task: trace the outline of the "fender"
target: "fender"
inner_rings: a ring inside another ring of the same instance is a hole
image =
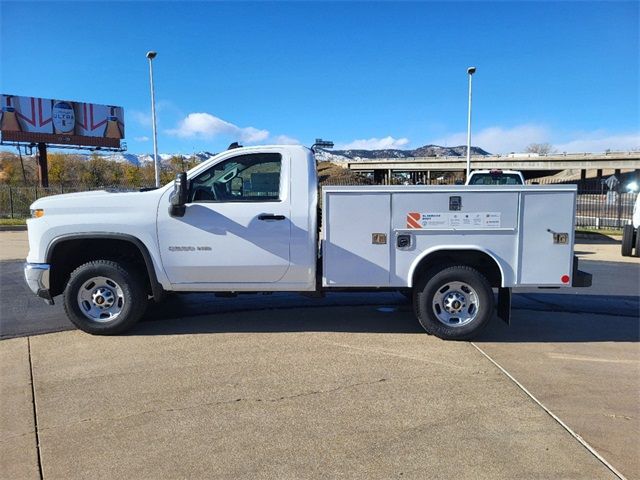
[[[435,246],[421,253],[413,262],[409,270],[408,275],[407,284],[411,289],[413,286],[413,276],[418,266],[422,261],[425,258],[429,255],[437,252],[446,251],[464,250],[471,251],[476,251],[488,255],[495,263],[498,267],[501,277],[501,287],[506,287],[506,281],[505,272],[502,264],[492,252],[482,247],[479,247],[475,245],[459,245],[457,246]]]
[[[154,301],[158,302],[164,297],[164,289],[158,280],[151,256],[145,244],[138,238],[128,234],[114,233],[73,233],[71,234],[65,234],[55,238],[51,241],[47,247],[46,254],[46,262],[50,263],[52,259],[52,254],[58,244],[63,243],[69,240],[94,239],[111,239],[125,241],[130,243],[136,246],[143,257],[151,287],[153,297]]]

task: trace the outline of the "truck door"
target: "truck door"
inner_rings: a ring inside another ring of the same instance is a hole
[[[162,197],[158,212],[158,240],[164,269],[172,284],[197,284],[270,283],[279,281],[286,273],[290,264],[290,245],[291,229],[289,191],[288,184],[290,160],[279,153],[267,153],[243,154],[223,160],[191,179],[187,206],[183,217],[171,217],[168,212],[170,191]]]

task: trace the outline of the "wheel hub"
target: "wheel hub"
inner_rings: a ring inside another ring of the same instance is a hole
[[[453,314],[459,313],[463,311],[466,305],[466,301],[465,296],[458,292],[449,292],[443,300],[443,304],[444,308],[448,313]]]
[[[92,295],[93,304],[97,307],[104,310],[110,308],[114,304],[115,298],[114,293],[109,289],[105,287],[95,289]]]
[[[443,284],[436,290],[432,299],[432,304],[433,312],[440,322],[449,327],[457,328],[468,324],[474,320],[478,315],[480,305],[478,295],[474,288],[465,282],[453,280]]]

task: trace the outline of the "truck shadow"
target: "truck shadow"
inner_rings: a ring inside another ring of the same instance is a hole
[[[621,244],[621,240],[613,238],[610,236],[606,235],[596,232],[582,233],[575,241],[576,246],[583,244]]]
[[[638,319],[626,316],[606,316],[582,313],[577,319],[577,314],[568,314],[564,312],[526,311],[515,310],[513,315],[511,324],[507,325],[503,322],[496,319],[473,341],[478,344],[485,343],[567,343],[590,342],[640,342],[640,331]]]
[[[131,330],[127,335],[155,335],[223,333],[327,332],[425,334],[413,315],[412,306],[399,294],[390,292],[369,294],[335,293],[321,299],[310,299],[291,294],[275,294],[267,298],[260,296],[239,298],[217,298],[212,295],[200,294],[175,295],[166,301],[151,308],[144,320]],[[638,342],[640,338],[640,322],[634,312],[639,302],[632,297],[607,297],[608,301],[625,307],[616,314],[605,313],[607,306],[599,296],[565,295],[554,300],[553,295],[548,294],[514,296],[514,309],[510,327],[495,317],[474,342],[534,343],[543,342]]]

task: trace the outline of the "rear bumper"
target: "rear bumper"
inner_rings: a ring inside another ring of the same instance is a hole
[[[576,255],[573,258],[572,287],[588,287],[592,286],[592,274],[582,271],[578,269],[578,259]]]
[[[46,264],[41,264],[25,263],[24,270],[25,280],[31,291],[38,296],[44,299],[46,303],[51,305],[54,303],[50,293],[50,265]]]

